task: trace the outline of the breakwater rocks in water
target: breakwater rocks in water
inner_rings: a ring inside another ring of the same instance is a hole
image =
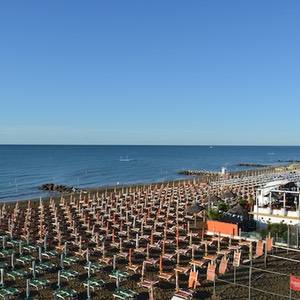
[[[71,186],[63,185],[59,185],[52,183],[47,183],[40,186],[39,187],[40,190],[52,191],[61,192],[61,193],[65,192],[67,193],[78,192],[80,191]]]
[[[235,166],[239,166],[254,167],[272,167],[271,165],[263,164],[258,164],[242,163],[238,163],[240,164],[235,164]]]
[[[207,171],[191,170],[184,170],[182,171],[181,171],[177,174],[184,175],[189,175],[206,176],[217,176],[221,174],[218,172]]]

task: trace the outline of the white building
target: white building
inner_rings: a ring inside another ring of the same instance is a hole
[[[286,179],[282,179],[280,180],[272,181],[268,183],[263,187],[257,190],[256,201],[252,213],[254,218],[257,222],[257,227],[260,228],[266,227],[268,223],[283,223],[291,225],[300,224],[300,196],[299,185],[298,185],[291,181]]]

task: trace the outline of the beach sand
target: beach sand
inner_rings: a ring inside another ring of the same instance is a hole
[[[75,257],[79,260],[69,265],[64,264],[64,269],[78,271],[78,277],[69,280],[61,279],[61,287],[74,289],[78,294],[78,299],[87,299],[87,291],[82,282],[87,281],[86,258],[75,253],[81,250],[89,249],[89,261],[103,265],[99,271],[91,274],[92,278],[105,280],[105,287],[91,292],[92,299],[114,299],[113,294],[116,290],[116,280],[110,277],[113,267],[111,262],[107,265],[100,261],[103,257],[103,251],[93,251],[98,243],[99,248],[105,243],[105,257],[112,257],[120,252],[129,253],[129,249],[133,249],[132,264],[141,265],[146,259],[147,244],[151,244],[151,233],[157,232],[152,241],[161,247],[149,249],[149,256],[159,261],[163,240],[171,240],[171,244],[165,244],[165,253],[173,254],[178,249],[187,249],[191,242],[186,236],[191,232],[198,235],[192,239],[192,244],[201,245],[203,221],[201,216],[187,215],[184,210],[196,199],[201,200],[211,191],[206,178],[193,178],[188,180],[131,187],[108,187],[90,190],[85,194],[66,195],[39,200],[13,202],[1,204],[1,236],[7,236],[7,243],[14,239],[22,239],[22,244],[26,246],[29,232],[29,243],[35,246],[40,245],[44,251],[42,239],[47,235],[47,250],[56,251],[55,257],[47,258],[43,256],[42,261],[54,264],[54,269],[37,275],[37,278],[50,280],[50,286],[37,290],[31,288],[30,299],[53,299],[53,294],[57,288],[58,272],[61,268],[61,255],[64,250],[57,250],[57,246],[66,242],[67,257]],[[216,281],[215,296],[213,296],[214,287],[212,282],[206,280],[207,264],[198,269],[200,285],[195,289],[193,299],[249,299],[249,288],[222,282],[221,280],[233,281],[234,268],[230,265],[228,272]],[[289,276],[269,274],[256,270],[252,270],[251,286],[280,294],[289,295]],[[133,290],[138,293],[137,300],[149,299],[148,289],[138,286],[141,279],[141,270],[136,274],[126,269],[129,264],[128,258],[118,257],[115,265],[118,270],[129,273],[129,278],[121,283],[120,288]],[[171,299],[175,291],[175,280],[167,281],[159,280],[159,262],[154,265],[147,265],[144,278],[159,281],[154,290],[156,299]],[[16,287],[20,292],[19,299],[26,299],[26,277],[14,280],[6,275],[11,269],[11,255],[0,258],[0,262],[5,263],[4,282],[6,287]],[[297,263],[269,257],[267,270],[300,276],[300,269]],[[26,271],[32,278],[31,263],[23,264],[19,262],[19,244],[12,245],[6,244],[6,249],[15,250],[15,269]],[[236,269],[236,283],[247,286],[249,282],[249,263]],[[163,272],[174,273],[177,255],[174,260],[163,259]],[[261,173],[273,175],[274,169],[267,171],[240,172],[231,176],[251,176],[255,178]],[[276,299],[276,297],[253,290],[251,290],[251,299]],[[300,254],[278,249],[275,254],[300,260]],[[191,259],[191,251],[187,251],[187,255],[180,255],[180,266],[190,266]],[[188,288],[188,274],[179,274],[179,288]],[[253,267],[264,269],[264,258],[253,259]],[[22,250],[23,254],[32,255],[39,264],[38,250]],[[205,251],[202,246],[194,255],[194,260],[202,260]],[[214,242],[208,249],[209,254],[215,254],[218,246]],[[234,187],[220,183],[219,192]],[[242,248],[242,259],[248,258],[249,250]],[[228,238],[225,238],[221,245],[222,250],[228,248]],[[246,192],[253,192],[249,187],[254,185],[247,180]],[[135,248],[143,248],[140,253],[135,252]],[[136,242],[137,232],[139,236],[139,243],[137,247]],[[245,194],[245,199],[254,196]],[[291,294],[299,298],[296,291]],[[99,233],[97,243],[95,232]],[[232,252],[229,257],[232,261]],[[177,241],[177,228],[179,228]]]

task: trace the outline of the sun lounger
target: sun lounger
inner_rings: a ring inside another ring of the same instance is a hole
[[[77,262],[78,260],[78,258],[76,257],[70,257],[66,256],[63,258],[63,262],[69,265],[70,265]]]
[[[174,253],[166,253],[162,255],[163,259],[164,259],[171,260],[169,261],[175,260],[176,256],[176,255],[175,251]]]
[[[194,291],[189,289],[179,289],[179,290],[175,292],[174,296],[176,296],[180,298],[181,299],[186,299],[184,300],[191,299],[193,297],[194,293]]]
[[[55,266],[54,264],[50,263],[42,263],[35,265],[35,272],[40,273],[38,274],[44,273],[54,268]],[[33,271],[33,269],[34,268],[30,267],[29,270]]]
[[[77,271],[71,270],[62,270],[60,274],[60,277],[65,279],[69,281],[69,279],[75,279],[73,278],[79,277],[79,273]]]
[[[90,278],[89,280],[88,278],[88,281],[83,283],[83,284],[86,288],[87,287],[89,283],[91,289],[94,291],[94,290],[99,289],[105,287],[105,282],[103,280],[99,280]]]
[[[94,273],[103,269],[103,266],[99,264],[95,263],[91,263],[90,268],[93,273]],[[89,269],[89,264],[87,264],[83,267],[87,270]]]
[[[148,279],[146,279],[138,283],[139,286],[148,288],[149,289],[153,287],[154,286],[159,283],[159,281],[155,281]]]
[[[203,259],[198,261],[197,260],[191,261],[189,263],[194,266],[197,267],[201,268],[207,261]]]
[[[136,298],[138,294],[134,291],[130,290],[119,290],[113,293],[114,298],[123,299],[134,299]]]
[[[126,259],[128,258],[129,254],[128,252],[120,252],[117,254],[117,258],[121,258]]]
[[[15,280],[17,279],[15,278],[20,278],[24,277],[23,278],[27,276],[29,274],[25,271],[21,270],[13,270],[9,272],[7,272],[7,275],[11,277]]]
[[[71,299],[76,299],[77,297],[77,292],[75,290],[67,288],[63,289],[59,289],[54,292],[54,295],[57,295],[55,296],[64,300]]]
[[[16,257],[16,261],[23,263],[24,266],[26,263],[31,263],[35,258],[33,256],[29,255],[25,256],[21,256],[17,258]]]
[[[116,279],[118,274],[119,278],[120,281],[128,279],[130,276],[130,274],[126,272],[118,271],[120,272],[113,272],[110,274],[109,275],[110,278],[112,278]]]
[[[11,299],[20,294],[19,290],[15,289],[17,288],[9,287],[2,287],[0,291],[0,297],[2,297],[4,299]]]
[[[19,239],[12,239],[6,242],[8,243],[6,244],[10,245],[15,246],[13,245],[18,245],[19,244],[21,240]]]
[[[26,251],[30,252],[35,251],[37,247],[32,245],[25,245],[21,248],[25,251]]]
[[[75,254],[76,255],[83,257],[86,255],[87,251],[88,250],[78,250],[80,251],[76,251]]]
[[[112,263],[113,259],[112,257],[106,257],[104,258],[99,258],[99,261],[106,264],[106,265],[110,265]]]
[[[171,279],[174,275],[174,273],[165,273],[163,272],[158,275],[159,278],[167,281],[171,280]]]
[[[126,266],[126,269],[133,271],[135,272],[133,273],[137,273],[138,270],[141,269],[141,265],[130,265]]]
[[[11,249],[4,249],[0,251],[0,255],[3,257],[5,257],[9,256],[13,253],[15,253],[15,251]]]
[[[189,271],[190,271],[191,267],[183,267],[177,266],[179,267],[175,267],[174,270],[180,273],[182,273],[186,275]]]
[[[59,254],[55,251],[44,251],[46,252],[42,252],[42,256],[47,258],[49,259],[57,256]]]
[[[39,279],[35,278],[35,279],[30,280],[30,286],[32,286],[36,288],[36,290],[39,290],[41,288],[45,288],[51,284],[51,282],[49,280],[45,279]]]

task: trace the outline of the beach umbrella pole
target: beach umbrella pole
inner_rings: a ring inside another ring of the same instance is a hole
[[[60,283],[61,279],[60,276],[61,272],[59,269],[58,274],[58,282],[57,285],[59,289],[60,287]]]
[[[249,286],[248,295],[248,299],[251,300],[251,283],[252,269],[252,258],[251,256],[250,262],[249,277]]]
[[[11,267],[13,271],[14,269],[14,258],[15,254],[13,252],[11,255]]]
[[[35,260],[33,260],[32,263],[32,273],[34,279],[36,277],[35,266]]]
[[[2,288],[4,285],[4,268],[2,268],[0,269],[1,275],[1,279],[0,284]]]
[[[46,252],[47,248],[47,237],[45,234],[44,239],[44,249]]]
[[[88,265],[88,280],[90,278],[91,272],[91,263],[89,260]]]
[[[64,254],[63,253],[61,254],[60,265],[61,269],[64,269],[64,260],[63,262],[64,258]]]
[[[87,300],[90,300],[91,299],[90,286],[90,282],[88,279],[87,290]]]
[[[41,264],[42,260],[42,249],[40,245],[38,248],[38,251],[39,261]]]
[[[234,285],[236,282],[236,267],[234,265]]]
[[[213,287],[213,297],[217,296],[216,295],[216,276],[214,276]],[[195,285],[196,287],[196,284]]]
[[[26,299],[29,299],[30,295],[30,280],[31,279],[27,278],[26,283]]]

